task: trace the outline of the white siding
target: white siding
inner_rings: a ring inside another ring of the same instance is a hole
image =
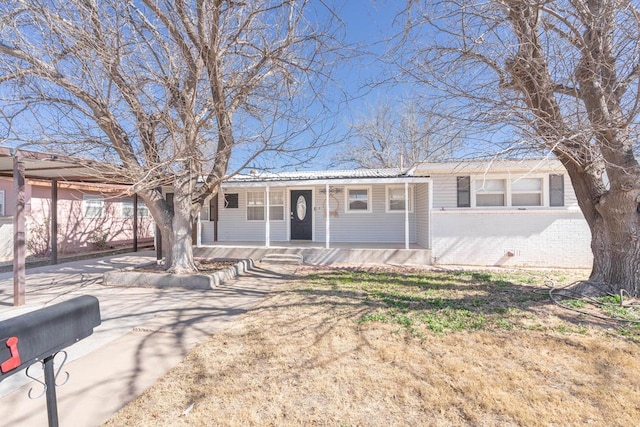
[[[342,186],[331,186],[330,205],[330,242],[368,242],[403,243],[405,238],[405,216],[403,212],[386,213],[386,185],[371,185],[371,212],[345,212],[345,192],[347,187]],[[265,239],[264,221],[246,221],[246,189],[240,188],[225,189],[225,193],[238,193],[238,209],[219,208],[218,240],[223,242],[236,241],[259,242]],[[413,186],[413,199],[414,211],[409,214],[410,233],[409,238],[410,243],[416,243],[418,233],[416,226],[416,211],[425,217],[420,224],[426,224],[426,228],[419,231],[423,240],[428,240],[428,220],[426,192],[427,184]],[[326,226],[325,218],[326,212],[325,186],[317,186],[313,188],[314,241],[324,242]],[[291,188],[284,189],[286,202],[285,211],[285,221],[271,221],[271,242],[284,241],[288,240],[290,193]],[[213,244],[213,223],[203,222],[202,244]],[[273,192],[284,188],[270,187]],[[421,200],[416,200],[419,192]],[[416,187],[425,188],[418,191]],[[299,187],[307,189],[311,187]]]
[[[447,209],[457,207],[457,180],[456,175],[441,175],[433,177],[433,209],[435,210],[444,208]]]
[[[416,243],[425,248],[429,248],[429,235],[430,231],[429,216],[429,202],[428,185],[426,184],[416,185],[416,214],[417,228]]]
[[[335,194],[330,197],[330,242],[372,242],[403,243],[405,238],[405,216],[403,212],[386,213],[386,185],[372,185],[372,212],[345,212],[345,193],[347,186],[332,186],[332,188],[342,190],[339,194]],[[314,212],[316,216],[315,227],[315,241],[325,241],[325,194],[319,192],[325,188],[319,187],[314,190],[315,194],[315,205]],[[409,239],[411,243],[416,243],[416,226],[415,213],[410,213],[409,217],[410,229]],[[415,207],[415,190],[413,203]]]
[[[214,221],[201,221],[201,244],[214,244]]]
[[[230,188],[225,190],[224,193],[238,193],[238,208],[224,208],[224,203],[219,207],[218,241],[264,241],[265,237],[265,221],[247,221],[247,189]],[[285,221],[270,221],[270,236],[271,241],[287,241],[288,203],[288,191],[283,188],[270,187],[270,191],[276,191],[280,190],[285,191]],[[249,191],[265,191],[264,188],[253,188]],[[203,238],[203,243],[207,244],[212,242]]]
[[[451,172],[451,174],[443,175],[435,175],[432,177],[434,190],[433,201],[433,206],[434,210],[457,208],[457,176],[469,176],[468,174]],[[557,172],[549,172],[549,173],[537,174],[536,177],[544,177],[547,184],[548,182],[548,175],[551,173],[562,173],[564,177],[564,191],[565,207],[570,208],[577,208],[577,200],[567,173]],[[506,175],[499,173],[488,173],[485,178],[490,179],[495,176],[503,179]],[[544,197],[546,200],[546,204],[548,204],[548,187],[544,192]],[[512,175],[512,179],[518,178],[518,175]],[[471,190],[473,192],[473,184]],[[470,208],[462,208],[467,210]]]
[[[573,189],[570,178],[569,178],[568,174],[564,174],[564,198],[566,207],[573,207],[578,208],[577,198]]]

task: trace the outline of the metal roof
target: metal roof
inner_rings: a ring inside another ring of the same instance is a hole
[[[25,178],[51,180],[113,184],[126,184],[121,176],[111,175],[106,175],[101,171],[109,169],[98,162],[74,158],[62,155],[21,150],[16,152],[24,165],[25,173]],[[8,177],[12,177],[14,170],[14,158],[16,154],[12,149],[5,147],[0,147],[0,176]]]
[[[330,180],[351,179],[365,179],[394,178],[407,177],[406,172],[396,168],[390,169],[366,169],[344,170],[311,171],[293,172],[271,173],[256,173],[237,175],[230,178],[227,182],[232,183],[261,182],[288,181]]]

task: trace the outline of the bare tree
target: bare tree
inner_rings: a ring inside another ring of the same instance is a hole
[[[590,281],[601,290],[618,292],[624,289],[637,296],[640,291],[640,171],[636,156],[638,144],[640,17],[637,3],[625,0],[575,0],[549,1],[527,0],[447,0],[443,1],[410,1],[406,13],[406,25],[400,39],[402,53],[394,61],[411,80],[437,88],[448,98],[456,97],[467,109],[468,124],[508,126],[513,148],[552,152],[565,167],[575,190],[579,205],[591,229],[594,260]]]
[[[391,168],[411,165],[417,162],[451,159],[461,143],[461,128],[452,125],[452,117],[440,113],[434,109],[422,109],[416,101],[404,104],[378,103],[376,107],[351,123],[352,142],[342,145],[342,149],[333,158],[334,163],[360,168]]]
[[[300,147],[286,145],[299,134],[311,130],[310,116],[306,112],[320,92],[328,69],[327,55],[335,47],[329,28],[322,28],[321,16],[331,16],[325,11],[315,10],[308,0],[254,0],[247,2],[220,0],[4,0],[0,5],[0,79],[3,111],[20,113],[24,125],[16,130],[14,113],[12,139],[36,143],[44,140],[47,152],[59,146],[70,154],[87,156],[113,164],[113,169],[96,173],[116,174],[142,196],[161,231],[167,249],[167,269],[177,272],[194,271],[191,234],[193,221],[202,206],[214,196],[223,180],[265,155],[280,162],[299,158]],[[173,192],[173,208],[159,189],[169,185]],[[236,168],[228,172],[232,154]]]

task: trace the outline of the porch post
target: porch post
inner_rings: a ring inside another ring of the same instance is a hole
[[[405,213],[405,249],[409,249],[410,248],[409,241],[409,189],[408,191],[409,186],[408,182],[404,182],[404,191]]]
[[[269,248],[270,246],[270,217],[269,219],[270,204],[269,197],[270,199],[269,185],[264,188],[266,189],[265,194],[265,247]]]
[[[432,221],[433,199],[433,182],[429,179],[428,186],[428,237],[427,241],[428,243],[428,249],[432,250]]]
[[[330,200],[330,187],[328,183],[325,186],[326,193],[325,206],[326,204],[325,215],[325,248],[330,249],[330,204],[329,206]]]
[[[134,193],[133,198],[133,251],[138,253],[138,197],[137,193]]]
[[[197,227],[196,242],[196,246],[199,247],[201,246],[202,235],[201,222],[201,212],[198,212],[197,219]]]
[[[57,215],[58,211],[57,207],[58,201],[58,181],[54,178],[51,182],[51,195],[50,218],[50,235],[51,257],[51,264],[54,265],[58,263],[58,256],[57,247],[58,243],[57,239],[58,223],[58,217]]]
[[[25,285],[26,280],[25,263],[26,254],[25,251],[25,207],[26,203],[25,196],[25,165],[20,156],[19,152],[16,149],[13,159],[13,185],[16,198],[16,204],[13,223],[14,231],[13,241],[14,255],[13,265],[14,301],[14,306],[20,306],[25,304],[25,296],[26,292]]]

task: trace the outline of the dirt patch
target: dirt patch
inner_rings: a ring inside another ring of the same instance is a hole
[[[206,259],[196,259],[195,263],[199,273],[213,273],[234,266],[240,260],[228,260]],[[140,272],[161,273],[167,273],[163,265],[155,263],[136,267],[132,271]]]
[[[640,350],[638,346],[639,329],[632,324],[622,324],[612,318],[595,319],[557,305],[548,297],[549,283],[568,284],[578,279],[575,272],[522,271],[508,272],[460,271],[299,269],[298,278],[284,285],[224,332],[215,335],[192,351],[179,366],[114,416],[106,425],[167,426],[303,425],[368,426],[409,425],[476,425],[480,426],[561,425],[627,426],[640,424]]]

